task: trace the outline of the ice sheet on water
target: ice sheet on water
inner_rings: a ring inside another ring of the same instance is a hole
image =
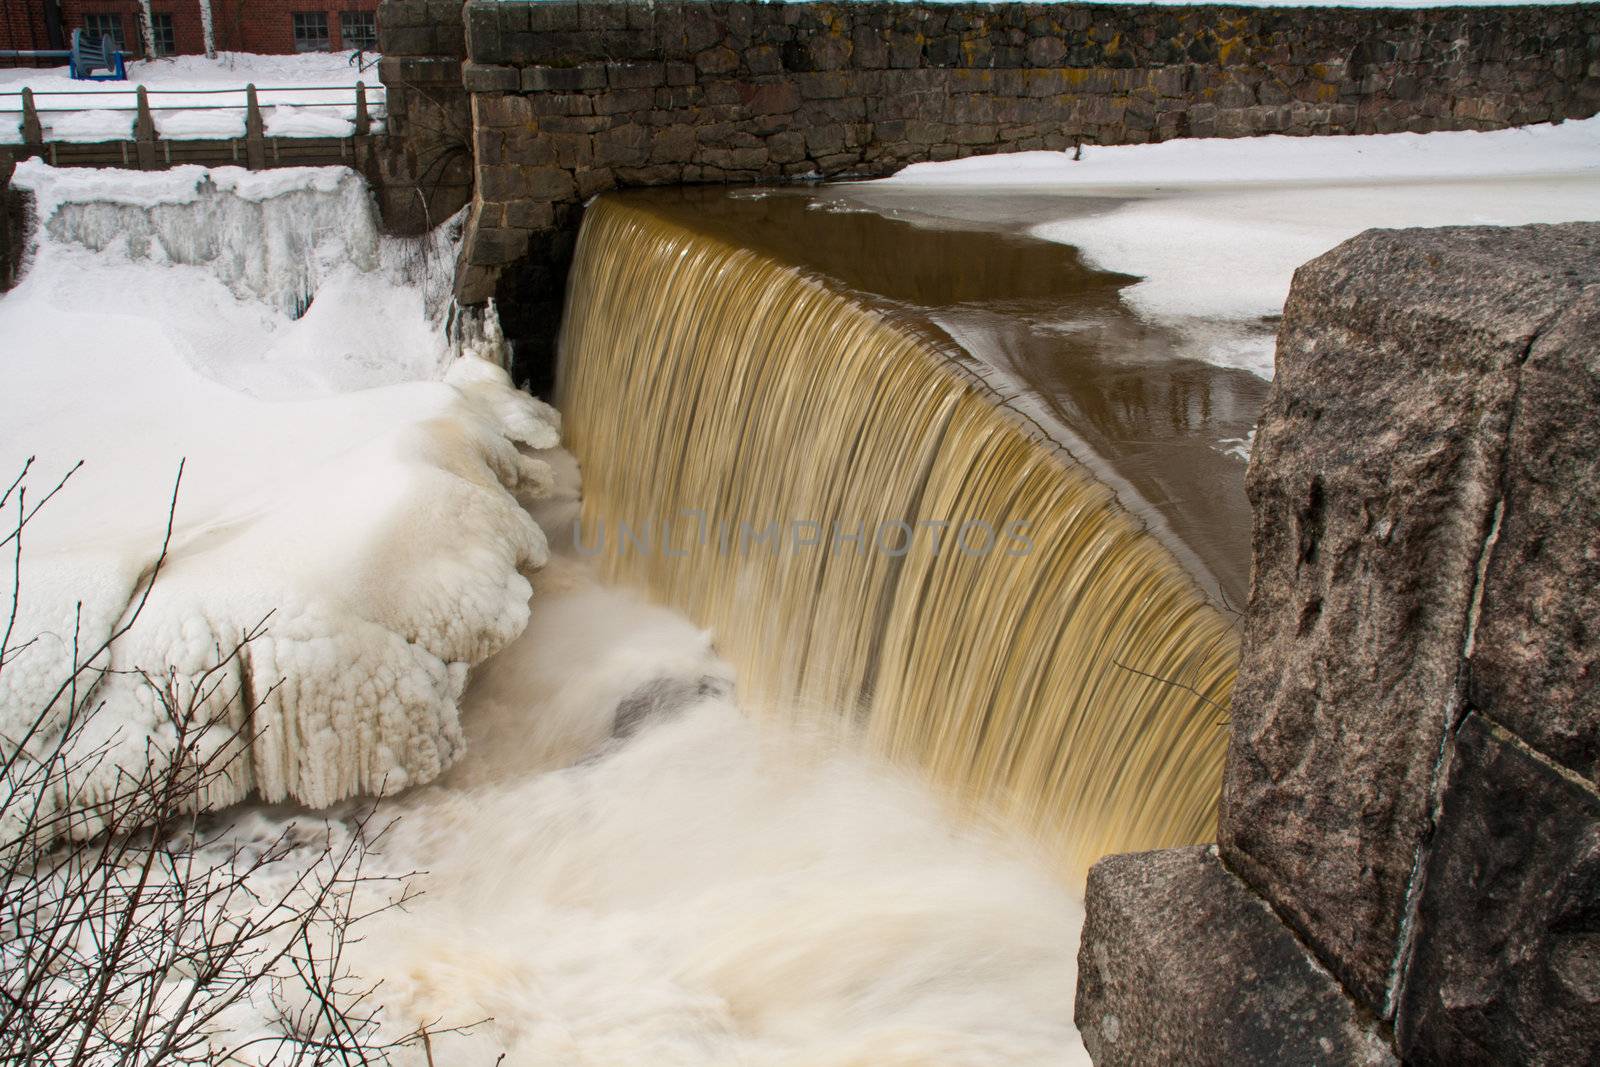
[[[1032,235],[1076,246],[1095,267],[1142,277],[1121,295],[1140,316],[1178,331],[1193,358],[1272,377],[1275,317],[1281,312],[1296,267],[1368,227],[1566,222],[1600,218],[1600,118],[1497,131],[1356,136],[1187,139],[1137,146],[1084,146],[1082,153],[1036,152],[913,165],[891,178],[858,187],[856,193],[881,206],[896,197],[958,194],[969,202],[988,193],[1026,190],[1063,197],[1061,217],[1038,219],[1038,198],[1033,199]],[[1087,211],[1065,197],[1105,198],[1110,206]]]

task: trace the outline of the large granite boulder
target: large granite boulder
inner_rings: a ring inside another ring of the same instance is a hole
[[[1600,286],[1588,287],[1565,313],[1539,335],[1522,366],[1503,482],[1503,510],[1487,572],[1469,666],[1469,701],[1545,753],[1594,782],[1600,781]]]
[[[1149,1067],[1167,1063],[1189,1067],[1259,1067],[1394,1064],[1394,1058],[1332,977],[1258,896],[1222,866],[1213,847],[1197,846],[1107,857],[1092,868],[1087,885],[1087,922],[1080,951],[1076,1022],[1097,1067]]]
[[[1600,224],[1366,232],[1299,270],[1285,311],[1273,392],[1260,426],[1246,485],[1254,508],[1254,572],[1224,785],[1220,841],[1226,863],[1263,894],[1361,1001],[1388,1015],[1410,886],[1430,820],[1445,733],[1464,715],[1462,665],[1478,614],[1481,567],[1498,537],[1519,540],[1525,564],[1491,571],[1508,583],[1496,602],[1509,602],[1532,571],[1558,583],[1594,575],[1593,522],[1560,538],[1566,486],[1540,480],[1572,478],[1574,464],[1593,485],[1592,455],[1572,453],[1571,419],[1581,420],[1582,397],[1551,414],[1565,424],[1541,429],[1522,404],[1524,366],[1563,311],[1600,278]],[[1590,641],[1576,654],[1525,651],[1567,643],[1595,594],[1575,608],[1530,605],[1522,619],[1485,627],[1482,684],[1488,690],[1564,679],[1571,688],[1589,684]],[[1526,513],[1504,506],[1512,426],[1525,433],[1561,439],[1542,472],[1526,471]],[[1593,691],[1566,734],[1592,737]],[[1560,562],[1536,560],[1538,533]]]
[[[1570,1067],[1600,1063],[1600,793],[1582,779],[1551,763],[1509,732],[1473,712],[1453,739],[1439,824],[1430,849],[1413,929],[1414,955],[1405,974],[1395,1028],[1407,1063],[1421,1065],[1509,1064]]]
[[[1080,976],[1079,1026],[1097,1063],[1370,1063],[1375,1032],[1390,1036],[1407,1064],[1600,1064],[1600,647],[1600,224],[1367,232],[1300,270],[1286,310],[1274,386],[1247,478],[1254,510],[1254,572],[1222,799],[1219,858],[1191,849],[1108,859],[1091,872]]]

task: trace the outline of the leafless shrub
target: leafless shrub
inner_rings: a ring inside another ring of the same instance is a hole
[[[370,808],[341,820],[317,820],[314,833],[292,824],[271,840],[246,840],[203,799],[249,748],[255,716],[270,694],[244,692],[239,658],[265,631],[265,620],[222,648],[199,677],[138,674],[163,709],[160,737],[133,766],[96,718],[104,710],[96,693],[109,673],[113,646],[136,624],[167,557],[177,496],[175,484],[165,540],[124,620],[102,643],[81,649],[75,633],[71,666],[54,694],[29,716],[19,736],[0,736],[0,1062],[31,1065],[382,1064],[401,1046],[427,1043],[426,1030],[395,1041],[381,1038],[374,987],[356,982],[343,963],[355,924],[377,911],[403,906],[410,893],[406,880],[368,873],[368,851],[383,833]],[[32,460],[0,498],[9,529],[0,540],[11,565],[12,607],[0,631],[0,671],[6,670],[31,643],[16,641],[25,528],[72,474],[32,504],[26,490]],[[215,710],[244,709],[228,716],[229,727]]]

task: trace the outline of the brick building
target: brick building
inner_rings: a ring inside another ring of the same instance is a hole
[[[216,49],[257,53],[289,53],[305,51],[333,51],[356,48],[375,49],[378,0],[211,0]],[[0,49],[46,49],[67,47],[72,30],[82,28],[96,34],[111,34],[129,52],[140,56],[145,52],[144,29],[138,0],[0,0]],[[153,0],[154,42],[157,55],[204,53],[200,0]]]

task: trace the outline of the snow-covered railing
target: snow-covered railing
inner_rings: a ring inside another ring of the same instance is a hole
[[[349,85],[260,88],[252,84],[241,87],[216,88],[154,89],[142,85],[112,90],[35,90],[25,86],[18,91],[0,92],[0,142],[36,146],[53,143],[154,142],[165,140],[234,140],[262,142],[267,138],[343,138],[367,136],[386,116],[383,86]],[[209,103],[193,100],[230,97],[244,97],[240,102]],[[7,129],[9,115],[16,124]]]

